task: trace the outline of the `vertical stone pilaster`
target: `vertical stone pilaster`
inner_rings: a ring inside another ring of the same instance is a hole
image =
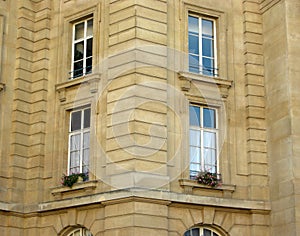
[[[246,91],[246,103],[247,135],[247,147],[249,178],[249,197],[252,199],[259,199],[268,200],[268,173],[266,141],[265,101],[264,74],[263,47],[262,22],[262,16],[260,12],[260,8],[259,1],[244,0],[243,2],[244,24],[245,69]]]

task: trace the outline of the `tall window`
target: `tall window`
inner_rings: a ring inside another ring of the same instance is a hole
[[[211,229],[207,228],[202,228],[203,227],[199,228],[194,228],[190,229],[184,233],[184,236],[220,236],[217,232]]]
[[[68,174],[77,173],[88,173],[89,169],[89,162],[90,140],[90,115],[91,111],[90,108],[85,108],[77,110],[71,112],[70,116],[69,139],[69,153],[68,170]]]
[[[68,236],[92,236],[92,235],[87,229],[83,228],[79,228],[72,231],[72,232],[67,235]]]
[[[188,20],[188,33],[189,55],[189,71],[192,72],[210,76],[218,76],[216,57],[216,38],[215,21],[211,19],[207,18],[198,17],[189,15]]]
[[[74,24],[73,27],[73,39],[72,58],[71,79],[72,79],[92,72],[92,60],[93,54],[92,56],[93,48],[93,18],[89,18],[89,19],[84,20]]]
[[[194,105],[190,105],[189,110],[189,115],[190,133],[189,137],[190,149],[190,178],[193,179],[197,176],[199,172],[208,171],[212,173],[217,173],[217,117],[216,110],[208,107]]]

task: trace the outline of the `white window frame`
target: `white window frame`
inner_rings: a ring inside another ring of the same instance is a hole
[[[204,76],[203,70],[204,72],[204,67],[202,64],[203,59],[202,46],[202,20],[208,20],[213,22],[213,48],[214,52],[213,57],[214,67],[210,69],[213,69],[213,74],[211,75],[205,75],[208,76],[215,77],[219,76],[218,69],[218,59],[217,54],[218,56],[217,49],[217,36],[218,38],[216,26],[217,22],[216,19],[212,18],[213,17],[200,16],[196,14],[189,13],[188,15],[188,19],[190,16],[193,17],[198,18],[199,24],[199,33],[198,35],[199,39],[198,43],[199,51],[199,74],[203,74]],[[196,55],[189,52],[189,44],[188,47],[188,55]],[[188,68],[190,67],[190,59],[188,63]],[[189,29],[188,31],[188,43],[189,41]],[[188,30],[189,28],[189,22],[188,24]],[[190,69],[187,70],[191,71],[190,70]]]
[[[74,110],[70,112],[69,124],[68,151],[68,168],[67,172],[69,176],[71,174],[75,172],[71,172],[71,137],[75,135],[80,135],[80,144],[79,153],[80,151],[79,158],[79,173],[83,173],[83,151],[86,149],[89,149],[90,151],[90,143],[88,147],[89,148],[85,148],[84,150],[83,144],[84,146],[84,138],[83,138],[85,133],[89,133],[90,135],[90,126],[86,128],[84,128],[84,111],[90,109],[90,113],[92,109],[88,106],[83,108]],[[72,117],[72,113],[78,112],[79,110],[81,113],[81,120],[80,129],[78,130],[72,131],[71,129]],[[91,123],[91,113],[90,114],[90,125]],[[88,161],[89,161],[90,156],[89,154]],[[89,164],[87,166],[89,169]]]
[[[76,236],[74,235],[78,236],[76,235],[80,236],[92,236],[92,233],[87,230],[88,229],[82,228],[79,228],[75,229],[66,236]],[[78,234],[79,232],[79,235]]]
[[[70,79],[74,79],[85,75],[87,74],[86,62],[87,59],[86,54],[87,43],[88,39],[92,39],[92,44],[94,43],[93,36],[93,32],[92,35],[87,36],[87,24],[89,20],[94,20],[93,17],[89,17],[85,19],[74,23],[73,25],[72,32],[72,54],[71,73],[70,71],[71,76]],[[83,68],[82,75],[78,76],[74,76],[74,63],[75,65],[76,61],[74,61],[75,48],[75,44],[81,42],[82,40],[84,45],[83,52]],[[83,38],[82,38],[75,40],[75,33],[76,25],[83,23],[84,21],[84,34]],[[87,58],[92,58],[92,66],[93,64],[93,52],[91,56]],[[93,23],[93,26],[92,33],[94,29],[94,21]],[[91,71],[87,73],[92,73],[92,67],[91,70]]]
[[[204,230],[206,230],[210,231],[210,233],[211,235],[209,236],[214,236],[214,234],[218,236],[221,236],[221,234],[215,230],[211,228],[207,227],[194,227],[188,230],[184,233],[184,236],[204,236]],[[199,233],[198,235],[192,234],[193,229],[199,229]],[[190,233],[190,235],[187,234]]]
[[[193,164],[200,165],[200,169],[199,172],[203,172],[208,171],[214,173],[219,174],[219,149],[218,145],[219,139],[219,130],[218,125],[219,127],[218,114],[218,109],[216,108],[203,105],[196,104],[194,103],[190,103],[189,106],[189,118],[190,116],[190,108],[191,106],[198,107],[200,110],[200,127],[192,126],[191,127],[190,120],[189,121],[189,166],[190,178],[192,179],[196,177],[196,175],[192,175],[191,165]],[[212,171],[208,169],[205,168],[205,162],[204,149],[205,151],[204,142],[204,132],[208,132],[215,133],[215,149],[216,171]],[[204,122],[203,115],[203,109],[206,109],[205,108],[216,111],[215,112],[215,128],[208,128],[204,127],[203,122]],[[191,129],[192,130],[201,132],[200,133],[200,144],[199,146],[195,146],[191,145],[190,134]],[[200,149],[200,156],[201,158],[199,163],[197,162],[192,162],[191,159],[191,155],[190,150],[192,146]]]

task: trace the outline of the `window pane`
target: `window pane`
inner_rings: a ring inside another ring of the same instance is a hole
[[[216,134],[212,132],[204,132],[203,135],[203,143],[204,147],[215,148],[216,148]]]
[[[88,74],[92,72],[92,57],[91,57],[87,59],[86,62],[86,74]]]
[[[188,21],[188,31],[191,32],[195,33],[199,33],[199,22],[198,18],[191,16],[189,16]]]
[[[93,19],[91,19],[87,21],[87,36],[92,36],[93,34]]]
[[[200,148],[194,147],[190,147],[190,162],[199,163],[201,162],[201,155]]]
[[[219,236],[215,233],[213,233],[213,236]]]
[[[84,37],[84,22],[80,23],[75,25],[75,40],[76,40],[80,39]]]
[[[72,112],[71,115],[71,129],[70,129],[71,131],[80,130],[81,128],[81,111],[75,111],[77,112]]]
[[[199,37],[195,35],[189,34],[189,53],[195,54],[199,55]]]
[[[93,43],[93,39],[91,38],[92,39],[88,39],[87,42],[86,53],[86,57],[88,57],[92,56],[92,52],[93,48],[92,50]]]
[[[80,60],[83,59],[84,48],[84,44],[82,40],[81,42],[75,44],[74,47],[74,61]]]
[[[189,109],[189,118],[190,126],[195,126],[200,127],[200,108],[195,106],[190,106]]]
[[[216,128],[216,123],[215,110],[207,108],[204,108],[203,111],[203,117],[204,123],[204,127],[209,128]]]
[[[80,150],[80,134],[75,134],[77,135],[72,135],[70,138],[70,151]]]
[[[74,79],[76,77],[78,77],[83,75],[83,61],[79,61],[75,63],[74,64],[74,68],[73,75]]]
[[[86,168],[88,167],[89,163],[89,149],[84,149],[83,152],[83,160],[81,161],[83,161],[82,165]],[[82,171],[85,173],[88,171],[84,170]]]
[[[202,41],[202,55],[205,56],[209,57],[213,57],[213,41],[209,39],[205,38],[203,38]]]
[[[191,236],[200,236],[199,233],[199,229],[197,228],[193,229],[192,228],[192,232]]]
[[[79,168],[80,164],[80,152],[78,151],[74,151],[76,152],[71,152],[70,155],[70,169],[73,169],[77,167]],[[74,173],[76,172],[72,172],[70,173]],[[79,169],[78,170],[79,172]]]
[[[84,149],[89,148],[90,144],[90,133],[89,132],[85,132],[83,135],[83,147]]]
[[[86,128],[90,127],[90,107],[89,109],[85,109],[84,112],[84,128]]]
[[[190,72],[199,73],[199,56],[189,55],[189,70]]]
[[[216,173],[216,151],[213,149],[204,149],[204,156],[205,170],[213,173]]]
[[[190,145],[195,146],[201,147],[200,146],[200,131],[196,130],[190,130]]]
[[[213,21],[208,20],[204,19],[202,21],[202,35],[207,36],[208,36],[212,37],[213,35]]]
[[[204,58],[204,56],[202,61],[203,65],[203,69],[202,72],[204,75],[208,75],[210,76],[214,75],[214,63],[213,59],[209,58]]]
[[[191,236],[190,231],[186,231],[184,234],[184,236]]]

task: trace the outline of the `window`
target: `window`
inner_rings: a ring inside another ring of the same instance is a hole
[[[92,236],[92,235],[87,229],[81,228],[79,228],[72,231],[72,232],[67,235],[68,236]]]
[[[218,76],[218,71],[216,67],[217,63],[216,52],[216,38],[215,20],[207,18],[192,16],[194,15],[188,15],[188,40],[189,62],[189,71],[192,72],[210,76]]]
[[[89,173],[89,161],[90,139],[90,118],[91,108],[82,108],[84,109],[79,109],[71,112],[70,115],[69,138],[69,151],[68,170],[68,174],[77,173]]]
[[[194,179],[198,174],[200,172],[208,171],[212,173],[217,173],[217,118],[216,109],[209,108],[204,106],[190,105],[189,110],[189,122],[190,128],[189,132],[190,154],[190,178]]]
[[[71,75],[71,79],[88,74],[92,72],[92,62],[93,54],[92,56],[93,48],[93,17],[85,20],[78,22],[73,25],[73,33],[72,56],[72,62]]]
[[[190,229],[184,233],[184,236],[220,236],[220,234],[219,234],[215,231],[211,229],[205,228],[204,228],[200,227],[202,228],[194,228]]]

